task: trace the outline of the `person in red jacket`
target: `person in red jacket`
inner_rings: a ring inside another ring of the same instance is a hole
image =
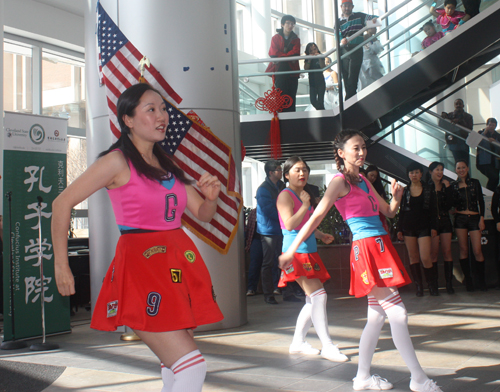
[[[281,22],[282,29],[276,29],[277,33],[272,38],[269,53],[269,57],[279,57],[300,56],[300,40],[297,35],[293,32],[296,22],[295,18],[290,15],[283,15]],[[289,108],[283,109],[283,112],[292,112],[296,111],[295,103],[298,84],[299,73],[295,74],[275,75],[275,86],[281,90],[284,95],[289,95],[292,99],[292,104]],[[266,72],[300,71],[298,59],[293,61],[271,62],[267,67]]]

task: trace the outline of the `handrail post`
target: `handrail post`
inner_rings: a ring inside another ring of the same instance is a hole
[[[342,70],[342,63],[341,56],[339,30],[340,28],[339,23],[340,21],[338,13],[338,0],[334,0],[334,5],[335,27],[335,33],[337,60],[338,87],[339,97],[339,119],[340,131],[344,130],[343,129],[343,113],[344,109],[343,100],[343,93]]]

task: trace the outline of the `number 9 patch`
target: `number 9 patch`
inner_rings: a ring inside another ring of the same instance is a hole
[[[182,271],[179,269],[170,269],[172,281],[174,283],[182,283]]]

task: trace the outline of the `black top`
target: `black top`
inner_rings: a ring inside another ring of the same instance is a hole
[[[459,180],[452,182],[450,186],[452,190],[452,202],[457,211],[465,211],[467,210],[477,212],[482,216],[484,216],[485,208],[485,204],[481,185],[478,179],[471,178],[466,179],[466,187],[460,188],[459,185]]]

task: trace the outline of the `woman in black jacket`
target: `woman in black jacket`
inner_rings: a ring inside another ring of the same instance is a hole
[[[453,270],[453,261],[451,249],[451,244],[453,228],[449,213],[452,205],[451,196],[451,189],[450,184],[447,180],[443,178],[444,170],[444,165],[440,162],[432,162],[429,166],[429,171],[430,179],[428,183],[430,189],[434,192],[436,199],[434,214],[437,219],[437,236],[432,238],[431,257],[434,269],[437,277],[438,273],[437,264],[440,246],[443,254],[444,266],[444,273],[446,281],[446,289],[449,294],[453,294],[454,290],[452,286]]]
[[[436,272],[433,266],[431,258],[431,235],[436,237],[436,220],[433,214],[436,202],[434,192],[422,181],[423,167],[418,162],[413,162],[407,168],[407,173],[411,183],[405,188],[401,203],[398,226],[398,240],[404,240],[407,248],[410,260],[410,267],[413,278],[416,285],[416,297],[423,297],[423,290],[422,277],[420,267],[420,260],[422,261],[425,276],[429,289],[430,295],[435,296],[439,296]]]
[[[310,101],[316,110],[324,110],[324,98],[326,87],[325,79],[322,72],[309,72]],[[319,58],[315,59],[305,60],[304,65],[304,70],[323,69],[325,66],[325,62],[324,58]],[[312,42],[307,44],[305,51],[305,55],[312,55],[317,56],[321,53],[315,43]]]
[[[485,205],[481,185],[478,179],[470,178],[468,164],[463,160],[458,160],[455,167],[458,179],[450,184],[452,195],[453,205],[456,211],[454,228],[458,239],[459,244],[460,264],[465,277],[466,291],[474,291],[474,288],[469,260],[468,235],[470,238],[473,252],[476,262],[476,270],[481,290],[486,291],[485,276],[484,258],[481,247],[481,231],[485,229],[484,217]]]

